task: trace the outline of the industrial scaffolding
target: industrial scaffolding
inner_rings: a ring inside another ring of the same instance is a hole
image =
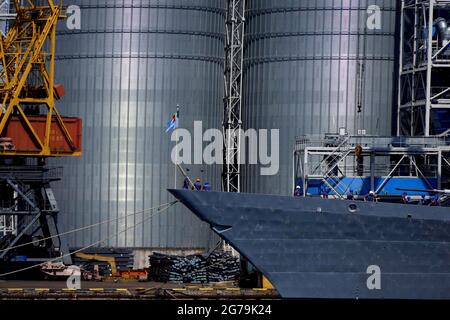
[[[245,0],[227,0],[226,31],[225,60],[225,86],[224,109],[223,127],[224,139],[224,147],[223,186],[224,192],[240,192],[240,153],[241,139],[240,134],[242,127],[242,91],[244,38],[245,16]]]
[[[448,73],[450,66],[450,29],[447,22],[450,18],[450,1],[431,0],[427,1],[413,0],[402,0],[401,5],[400,67],[399,74],[398,117],[398,135],[409,136],[417,136],[448,135],[450,131],[450,77]]]
[[[351,189],[354,181],[360,179],[370,179],[369,189],[377,194],[392,196],[383,189],[392,178],[417,178],[424,182],[425,189],[437,189],[448,188],[450,184],[450,140],[437,137],[380,137],[328,134],[323,137],[302,137],[297,139],[293,155],[293,187],[297,186],[300,181],[304,196],[308,196],[308,189],[313,181],[321,184],[331,191],[330,196],[343,199]],[[398,191],[397,196],[402,193]]]

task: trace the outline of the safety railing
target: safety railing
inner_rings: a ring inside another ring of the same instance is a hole
[[[450,137],[398,137],[366,136],[358,136],[348,136],[346,143],[346,146],[351,147],[356,147],[358,144],[364,147],[377,148],[425,148],[450,147]],[[328,137],[318,136],[303,136],[296,139],[295,151],[303,151],[307,148],[322,147],[328,147],[333,148],[333,142],[336,148],[343,140],[339,140],[332,136]]]

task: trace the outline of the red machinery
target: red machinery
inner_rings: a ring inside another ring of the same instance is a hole
[[[56,117],[52,117],[49,141],[49,151],[52,156],[63,156],[68,155],[72,156],[81,154],[82,130],[82,122],[80,118],[72,118],[66,117],[62,118],[65,128],[71,138],[71,142],[66,136],[63,128],[56,119]],[[29,156],[35,154],[39,154],[41,151],[39,144],[36,143],[23,121],[17,116],[12,116],[9,121],[3,133],[3,137],[7,137],[10,148],[6,146],[2,148],[0,137],[0,152],[12,155],[24,155]],[[43,116],[28,116],[27,119],[42,142],[45,139],[47,118]]]
[[[2,216],[14,221],[17,229],[2,236],[0,229],[0,266],[14,261],[32,258],[33,264],[37,261],[46,261],[50,258],[60,258],[66,265],[71,263],[69,251],[63,237],[59,237],[57,218],[59,210],[50,182],[61,180],[61,168],[51,168],[46,165],[46,157],[81,156],[82,130],[82,119],[61,117],[54,103],[64,95],[64,87],[54,83],[56,30],[58,20],[63,18],[61,5],[56,5],[53,0],[30,0],[24,1],[14,0],[14,11],[16,18],[10,26],[6,37],[0,36],[0,211]],[[32,239],[37,239],[34,246],[16,247],[22,243],[27,243]]]

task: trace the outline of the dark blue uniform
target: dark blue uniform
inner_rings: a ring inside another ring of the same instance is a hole
[[[432,197],[431,200],[430,206],[439,206],[439,196],[436,196],[436,195]]]
[[[195,190],[202,190],[202,186],[201,182],[197,181],[194,183],[194,186]]]
[[[347,194],[347,200],[354,200],[354,195],[352,190],[350,190]]]
[[[187,177],[185,177],[183,184],[183,189],[189,189],[190,185],[189,178]]]

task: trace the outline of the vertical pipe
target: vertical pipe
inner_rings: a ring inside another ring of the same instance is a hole
[[[305,198],[307,195],[307,179],[309,174],[308,161],[309,153],[309,149],[307,148],[305,148],[304,159],[304,164],[303,169],[304,167],[303,174],[303,194]]]
[[[442,189],[442,151],[440,148],[438,154],[437,172],[437,189]]]
[[[370,187],[371,191],[374,191],[375,189],[375,153],[373,150],[370,155],[370,176],[371,174],[370,181]]]
[[[432,67],[433,69],[432,60],[432,37],[433,33],[432,32],[433,26],[434,8],[435,0],[430,0],[429,6],[428,21],[428,37],[427,42],[428,40],[427,51],[427,76],[426,83],[427,87],[426,92],[426,103],[424,136],[430,136],[431,104],[431,87]]]
[[[416,92],[415,83],[415,78],[416,76],[415,69],[417,65],[417,42],[419,19],[419,7],[418,0],[415,0],[414,15],[414,26],[415,24],[414,30],[413,53],[412,51],[413,57],[413,69],[411,77],[411,95],[410,100],[411,98],[410,117],[410,136],[414,136],[416,131],[415,128],[415,121],[414,114],[415,110],[414,107],[415,97],[417,96]]]
[[[294,149],[293,155],[293,159],[292,157],[293,162],[292,173],[292,186],[291,195],[295,193],[294,192],[296,187],[296,157],[297,153]]]

